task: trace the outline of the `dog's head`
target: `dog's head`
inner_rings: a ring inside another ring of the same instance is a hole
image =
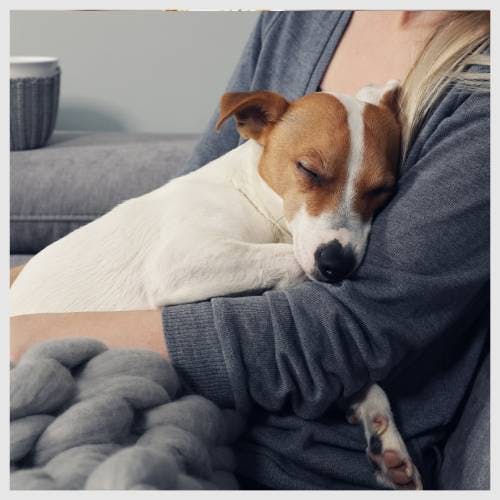
[[[231,116],[235,116],[240,135],[244,138],[253,139],[264,147],[259,167],[259,174],[283,200],[285,215],[292,233],[296,258],[310,278],[322,281],[335,282],[343,280],[355,270],[363,258],[373,216],[388,200],[395,189],[400,142],[400,127],[397,108],[398,82],[392,81],[381,87],[365,87],[354,97],[323,92],[310,94],[290,102],[277,93],[264,91],[227,93],[221,98],[221,112],[217,127]]]

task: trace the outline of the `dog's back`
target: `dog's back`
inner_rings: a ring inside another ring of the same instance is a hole
[[[223,290],[223,280],[232,278],[223,274],[216,261],[224,258],[224,240],[272,242],[274,237],[272,226],[259,216],[234,183],[235,178],[243,179],[246,171],[256,169],[261,147],[252,141],[248,142],[196,171],[173,181],[143,196],[126,201],[96,220],[48,246],[29,261],[12,286],[10,296],[11,315],[51,312],[148,309],[168,304],[199,300],[209,297],[215,281]]]

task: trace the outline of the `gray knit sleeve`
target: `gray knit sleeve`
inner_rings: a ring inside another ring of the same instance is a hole
[[[477,315],[487,297],[489,278],[489,95],[470,96],[453,112],[447,109],[421,132],[418,158],[413,164],[404,166],[396,196],[375,220],[365,259],[354,277],[338,286],[309,282],[288,290],[267,292],[261,296],[213,299],[208,302],[167,307],[163,311],[165,337],[174,365],[194,390],[223,405],[246,411],[255,403],[270,411],[290,410],[303,418],[316,418],[340,397],[348,397],[371,381],[383,381],[403,368],[407,369],[415,359],[442,348],[443,342],[460,342],[467,338],[467,328]]]

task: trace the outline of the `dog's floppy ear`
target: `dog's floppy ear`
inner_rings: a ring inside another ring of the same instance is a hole
[[[380,86],[370,85],[359,90],[356,96],[359,100],[380,106],[384,106],[388,108],[397,116],[399,113],[399,97],[401,88],[399,80],[388,80],[385,84]]]
[[[236,119],[238,131],[242,137],[246,139],[251,138],[264,145],[267,133],[286,111],[289,105],[288,101],[278,93],[267,91],[255,91],[251,92],[234,92],[226,93],[222,96],[220,104],[220,115],[216,126],[217,130],[230,116],[234,115]]]

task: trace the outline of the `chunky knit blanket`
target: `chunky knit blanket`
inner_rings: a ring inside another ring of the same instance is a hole
[[[198,395],[177,396],[181,392],[179,380],[171,364],[158,354],[147,350],[110,349],[94,339],[79,338],[48,341],[32,347],[11,370],[10,440],[11,444],[11,489],[238,489],[234,473],[235,459],[230,446],[244,429],[244,421],[235,411],[220,409],[212,402]]]

